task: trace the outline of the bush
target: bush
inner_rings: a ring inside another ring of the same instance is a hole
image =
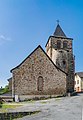
[[[3,104],[1,97],[0,99],[0,109],[2,106],[2,102]]]
[[[6,84],[5,88],[0,88],[0,95],[4,94],[5,93],[9,92],[9,86],[7,85]]]

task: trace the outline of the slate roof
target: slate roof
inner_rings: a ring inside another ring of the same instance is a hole
[[[58,24],[53,35],[57,37],[66,37],[66,36],[59,24]]]
[[[81,78],[83,78],[83,72],[76,72],[78,73],[74,73],[76,74]]]
[[[11,72],[15,69],[20,67],[26,60],[27,59],[39,48],[43,51],[43,52],[48,58],[51,62],[56,68],[57,69],[61,71],[67,75],[69,75],[67,73],[55,65],[53,61],[51,59],[46,53],[40,45],[31,53],[31,54],[22,61],[19,65],[9,71]]]

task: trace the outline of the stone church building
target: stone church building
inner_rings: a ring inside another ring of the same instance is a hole
[[[49,37],[45,47],[46,47],[46,53],[40,45],[21,63],[17,66],[11,70],[12,76],[12,96],[14,97],[18,95],[19,99],[22,100],[27,99],[30,97],[37,97],[50,96],[61,95],[65,95],[69,92],[73,92],[74,90],[74,66],[75,68],[74,62],[74,58],[72,44],[72,38],[68,38],[65,34],[61,28],[59,24],[58,24],[53,35]]]

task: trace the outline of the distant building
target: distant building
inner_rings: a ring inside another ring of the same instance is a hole
[[[20,64],[16,67],[11,70],[12,74],[12,95],[15,96],[19,95],[19,99],[25,99],[29,96],[28,95],[36,96],[57,95],[63,95],[68,93],[69,92],[73,92],[74,90],[74,70],[75,66],[74,63],[74,59],[72,43],[73,38],[67,38],[65,34],[61,28],[59,24],[58,24],[54,33],[52,36],[50,36],[46,44],[46,52],[44,51],[40,45]]]
[[[76,92],[83,92],[83,72],[78,72],[76,73],[75,74],[75,87],[74,88]]]

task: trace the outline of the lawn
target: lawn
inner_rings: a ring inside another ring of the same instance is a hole
[[[1,109],[0,107],[0,112],[8,112],[8,110],[17,108],[18,107],[23,106],[20,104],[15,103],[15,104],[10,103],[6,104],[8,103],[3,103]]]

